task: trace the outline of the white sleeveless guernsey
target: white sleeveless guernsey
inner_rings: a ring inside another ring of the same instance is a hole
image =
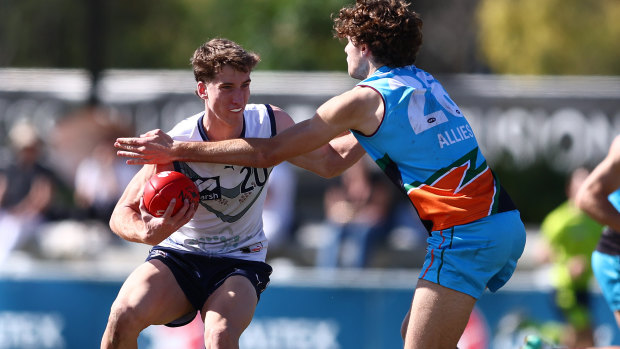
[[[212,256],[219,256],[256,261],[265,261],[267,250],[267,240],[263,231],[262,218],[263,205],[267,191],[265,190],[268,178],[272,168],[253,168],[235,165],[189,162],[174,162],[175,170],[183,173],[193,180],[200,192],[200,205],[194,217],[185,225],[159,244],[160,246],[189,251]],[[244,125],[240,138],[269,138],[276,134],[272,108],[261,104],[247,104],[244,113]],[[204,111],[180,122],[168,133],[175,141],[208,141],[203,126]]]

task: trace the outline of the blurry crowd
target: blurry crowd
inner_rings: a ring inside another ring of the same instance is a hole
[[[16,253],[23,253],[35,258],[70,259],[92,258],[100,248],[120,242],[109,230],[107,222],[117,200],[137,169],[124,164],[123,160],[116,157],[112,144],[116,137],[133,134],[133,130],[114,119],[108,111],[101,109],[81,109],[61,120],[50,130],[44,130],[29,119],[16,120],[9,129],[5,144],[10,154],[0,166],[0,233],[4,243],[0,249],[0,264]]]

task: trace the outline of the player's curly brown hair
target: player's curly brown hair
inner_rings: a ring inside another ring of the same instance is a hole
[[[215,38],[201,45],[194,53],[190,60],[193,67],[193,71],[196,81],[208,82],[213,80],[225,65],[230,65],[236,70],[244,72],[251,72],[260,60],[259,54],[247,51],[238,44],[230,40],[221,38]]]
[[[413,11],[410,4],[401,0],[358,0],[354,6],[345,7],[340,10],[337,18],[334,18],[334,36],[342,39],[347,38],[351,40],[354,45],[367,44],[374,57],[377,61],[390,67],[400,67],[413,64],[422,44],[422,28],[423,22],[419,14]]]

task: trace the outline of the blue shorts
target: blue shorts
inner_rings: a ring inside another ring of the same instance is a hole
[[[270,280],[269,276],[272,272],[272,268],[267,263],[222,257],[207,256],[191,252],[167,248],[154,245],[145,261],[156,259],[164,263],[172,272],[177,282],[189,301],[196,310],[166,325],[172,327],[187,325],[196,317],[196,311],[200,311],[209,296],[229,277],[235,275],[245,276],[254,286],[258,299],[260,295],[266,288]]]
[[[614,311],[620,310],[620,256],[607,254],[596,250],[592,253],[591,260],[591,265],[596,279],[603,295],[610,308]]]
[[[431,236],[427,239],[428,245],[424,263],[419,278],[429,281],[466,294],[478,299],[487,287],[494,292],[504,285],[511,277],[525,246],[526,236],[525,229],[521,220],[519,211],[513,210],[492,215],[467,224],[455,226],[445,230],[431,232]]]

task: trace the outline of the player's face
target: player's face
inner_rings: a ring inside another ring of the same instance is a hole
[[[229,66],[224,66],[222,70],[216,75],[215,79],[206,83],[198,82],[198,92],[205,101],[207,112],[210,116],[214,116],[224,122],[229,123],[239,123],[242,119],[243,113],[250,96],[250,72],[243,72],[236,70]]]
[[[350,39],[344,50],[347,55],[348,72],[351,77],[362,80],[368,77],[369,67],[368,62],[364,53],[360,47],[354,45]]]

